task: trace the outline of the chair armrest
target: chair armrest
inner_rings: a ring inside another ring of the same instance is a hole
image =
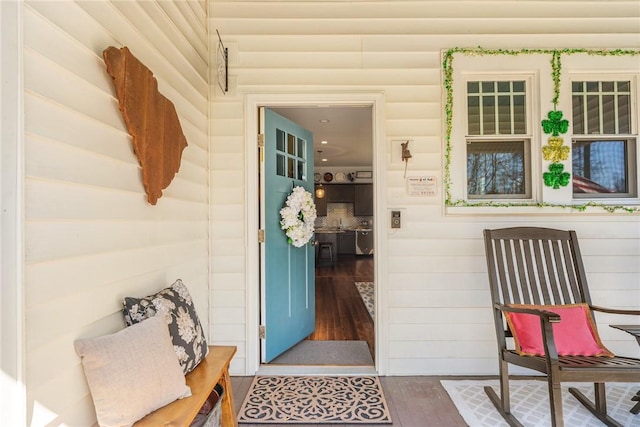
[[[554,323],[560,322],[561,318],[558,314],[549,311],[529,308],[513,307],[497,303],[494,304],[494,308],[504,312],[508,312],[530,314],[538,316],[545,320],[549,322]]]
[[[553,332],[552,323],[560,322],[561,316],[555,313],[549,311],[536,309],[509,306],[497,303],[494,304],[494,309],[500,310],[504,312],[521,313],[534,315],[540,317],[540,322],[545,352],[545,357],[550,365],[557,365],[559,360]]]
[[[590,306],[591,309],[595,311],[612,314],[631,315],[636,315],[640,316],[640,310],[617,309],[608,308],[596,306]]]

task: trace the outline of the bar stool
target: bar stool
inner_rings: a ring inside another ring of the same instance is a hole
[[[318,256],[316,262],[318,265],[322,264],[326,262],[330,265],[334,265],[333,250],[333,242],[320,242],[319,247]]]

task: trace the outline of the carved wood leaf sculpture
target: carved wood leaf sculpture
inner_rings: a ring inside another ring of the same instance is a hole
[[[150,204],[154,205],[162,195],[162,190],[168,187],[179,169],[182,153],[187,144],[173,103],[159,92],[157,82],[152,72],[133,55],[127,47],[118,48],[111,46],[103,51],[103,57],[107,67],[108,74],[113,78],[117,97],[119,101],[119,108],[122,113],[129,132],[133,139],[134,151],[142,167],[143,184]]]

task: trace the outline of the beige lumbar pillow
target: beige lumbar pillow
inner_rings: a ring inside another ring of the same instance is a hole
[[[79,339],[74,344],[77,353],[80,357],[94,403],[98,422],[102,427],[127,426],[142,418],[147,414],[180,398],[191,396],[191,392],[186,383],[183,372],[173,347],[166,322],[162,316],[156,316],[110,335],[87,339]]]

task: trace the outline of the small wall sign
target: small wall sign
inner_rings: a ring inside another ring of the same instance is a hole
[[[407,185],[407,191],[408,195],[413,196],[437,196],[437,178],[434,176],[411,176],[406,179]]]

